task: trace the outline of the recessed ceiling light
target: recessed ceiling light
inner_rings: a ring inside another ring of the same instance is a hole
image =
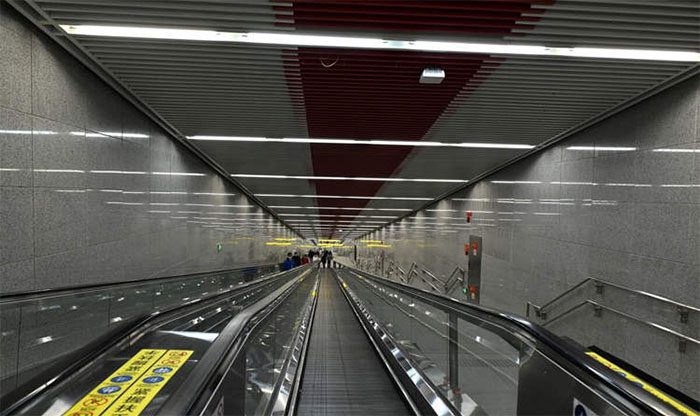
[[[289,33],[241,32],[228,32],[204,30],[155,28],[124,26],[112,26],[72,24],[60,25],[67,33],[75,35],[182,40],[243,43],[292,46],[333,47],[369,49],[427,51],[462,53],[575,57],[599,59],[669,61],[700,62],[700,53],[683,51],[668,51],[612,48],[564,47],[550,47],[535,45],[501,44],[466,42],[414,41],[390,40],[371,38],[344,36],[306,35]]]
[[[443,142],[416,140],[417,141],[394,140],[373,140],[317,138],[274,138],[256,137],[197,135],[187,136],[188,140],[206,141],[245,142],[291,143],[314,144],[355,145],[403,146],[414,147],[441,147],[464,148],[503,149],[531,149],[535,147],[534,145],[524,144],[493,143],[479,142]]]
[[[386,178],[380,177],[354,177],[332,176],[297,175],[277,175],[255,174],[231,174],[232,177],[270,179],[289,179],[312,180],[329,180],[352,181],[375,181],[398,182],[418,182],[441,183],[467,183],[469,180],[453,179],[440,179],[418,178],[396,178],[390,177]]]

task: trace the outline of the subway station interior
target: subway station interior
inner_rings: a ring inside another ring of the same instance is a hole
[[[130,416],[135,415],[377,415],[497,416],[506,415],[700,415],[700,0],[0,0],[0,415]]]

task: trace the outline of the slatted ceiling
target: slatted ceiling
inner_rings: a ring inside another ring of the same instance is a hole
[[[585,45],[593,47],[621,47],[651,49],[698,50],[699,46],[698,28],[700,24],[700,12],[697,1],[693,0],[686,2],[662,1],[593,1],[559,0],[550,5],[541,5],[546,13],[529,14],[525,12],[526,16],[541,17],[533,29],[525,31],[516,28],[512,31],[520,36],[505,39],[526,43],[546,44],[552,46],[564,46]]]
[[[84,40],[84,46],[147,103],[169,120],[178,120],[178,128],[186,134],[219,134],[223,131],[236,130],[238,135],[279,137],[284,136],[307,136],[303,106],[292,105],[293,96],[287,89],[288,83],[284,59],[280,56],[279,48],[264,46],[226,45],[203,42],[179,42],[155,40],[107,40],[103,38],[89,37]]]
[[[537,21],[536,17],[521,18],[521,13],[543,11],[531,7],[532,3],[548,4],[552,1],[475,1],[471,2],[445,1],[418,2],[412,1],[299,1],[293,0],[290,5],[274,7],[276,11],[292,13],[281,18],[279,25],[293,27],[297,29],[332,30],[339,28],[356,30],[366,32],[414,34],[428,33],[453,34],[470,34],[500,36],[510,33],[514,28],[529,29],[535,26],[525,23]]]
[[[690,67],[684,63],[602,60],[549,57],[497,56],[285,47],[160,40],[78,37],[77,41],[142,99],[185,135],[203,134],[240,136],[356,138],[538,144],[574,126]],[[558,46],[621,47],[644,49],[700,50],[700,5],[696,0],[632,1],[623,0],[481,1],[296,0],[292,1],[258,0],[157,1],[43,0],[36,3],[57,23],[87,23],[241,31],[316,33],[387,38],[501,42]],[[195,143],[232,173],[347,176],[386,176],[469,179],[520,154],[518,150],[420,148],[381,146],[346,146],[199,142]],[[450,184],[420,184],[381,182],[240,179],[256,193],[403,196],[436,197]],[[271,205],[363,207],[367,201],[277,198]],[[440,66],[448,72],[444,85],[417,85],[422,66]],[[402,212],[358,211],[320,209],[322,214],[345,221],[356,215],[398,215]],[[366,207],[419,206],[421,201],[373,201]],[[283,213],[318,214],[316,209],[279,209]],[[331,236],[318,232],[308,236]],[[337,228],[349,228],[343,221]]]
[[[425,137],[434,140],[439,137],[444,141],[475,141],[486,140],[531,143],[539,143],[544,136],[550,137],[617,104],[638,93],[647,89],[687,67],[679,63],[621,62],[610,60],[597,60],[593,64],[590,60],[554,58],[533,59],[512,57],[503,62],[476,87],[466,86],[467,98],[463,100],[458,97],[432,128]]]
[[[56,20],[85,24],[94,23],[116,25],[121,24],[189,28],[202,28],[233,31],[266,30],[285,30],[275,25],[278,17],[288,13],[283,11],[273,12],[266,0],[206,1],[177,0],[163,1],[127,1],[74,0],[68,1],[41,0],[37,3]]]

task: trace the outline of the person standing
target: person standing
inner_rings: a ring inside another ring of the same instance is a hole
[[[301,258],[299,254],[295,251],[293,254],[292,259],[294,263],[294,267],[297,267],[301,265]]]
[[[306,254],[304,254],[301,259],[301,264],[304,265],[309,264],[311,261],[308,255]]]
[[[329,254],[328,250],[324,250],[321,256],[321,264],[322,268],[326,268],[326,266],[328,259],[328,254]]]
[[[290,270],[295,267],[294,262],[292,258],[293,256],[291,252],[289,252],[286,259],[282,264],[282,269],[285,271]]]

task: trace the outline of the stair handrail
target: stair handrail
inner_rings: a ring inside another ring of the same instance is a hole
[[[526,309],[526,316],[530,317],[530,309],[534,310],[536,316],[546,321],[548,313],[547,310],[553,305],[557,303],[562,299],[586,284],[592,281],[595,285],[597,293],[602,294],[605,286],[613,287],[620,290],[639,295],[661,302],[675,306],[678,310],[680,323],[688,323],[688,316],[690,312],[700,313],[700,308],[679,302],[668,298],[615,283],[593,277],[588,277],[562,293],[543,305],[537,305],[531,302],[527,302]]]
[[[632,320],[674,336],[678,338],[679,344],[679,352],[685,352],[688,342],[700,345],[700,340],[681,333],[672,329],[656,323],[648,321],[644,319],[626,312],[622,311],[589,299],[587,299],[575,305],[548,321],[541,323],[542,326],[549,326],[566,316],[586,305],[594,305],[594,316],[600,316],[603,310],[606,310],[628,319]]]
[[[445,294],[449,294],[454,288],[458,283],[464,284],[467,273],[462,267],[456,266],[451,273],[445,283]]]
[[[389,277],[398,271],[399,278],[404,283],[409,283],[414,277],[418,277],[422,281],[432,288],[435,292],[439,292],[442,287],[444,294],[449,294],[458,283],[464,283],[466,276],[466,270],[458,266],[453,269],[448,278],[444,280],[438,277],[424,265],[412,262],[408,274],[391,259],[385,276]]]

